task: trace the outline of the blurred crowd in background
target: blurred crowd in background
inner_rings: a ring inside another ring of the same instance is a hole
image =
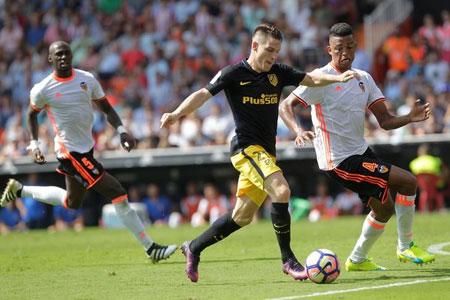
[[[26,147],[29,141],[26,125],[26,115],[31,87],[52,72],[47,60],[49,43],[58,40],[69,41],[73,50],[73,66],[94,73],[101,82],[109,100],[121,116],[125,124],[137,139],[139,149],[227,144],[234,131],[232,116],[223,92],[217,95],[195,113],[186,117],[168,130],[158,128],[161,114],[174,108],[190,93],[206,85],[221,67],[241,61],[249,55],[252,29],[264,20],[275,24],[284,32],[284,43],[278,61],[309,71],[330,61],[326,49],[329,27],[336,22],[347,22],[353,25],[361,47],[361,24],[364,15],[370,13],[379,1],[325,0],[251,0],[229,1],[171,0],[150,1],[138,0],[104,0],[80,1],[72,0],[0,1],[0,165],[8,159],[27,155]],[[371,73],[389,101],[390,109],[399,114],[407,114],[417,97],[431,103],[433,112],[428,121],[409,125],[390,132],[380,129],[374,117],[367,113],[366,134],[370,137],[394,139],[398,141],[408,135],[420,135],[450,132],[450,16],[448,11],[443,11],[439,16],[426,15],[418,28],[397,31],[387,38],[374,57],[370,57],[363,47],[358,48],[353,66]],[[161,196],[157,184],[129,187],[130,202],[144,204],[145,217],[153,224],[174,224],[189,222],[196,226],[213,220],[217,215],[233,206],[235,183],[230,183],[230,190],[222,194],[214,184],[197,185],[189,182],[184,196],[176,199]],[[0,229],[5,232],[10,228],[39,228],[51,226],[52,230],[65,229],[68,225],[80,230],[86,224],[93,225],[103,218],[87,211],[67,211],[63,209],[52,209],[31,199],[21,199],[1,211]],[[292,198],[293,219],[310,216],[312,220],[323,217],[332,217],[342,214],[359,214],[362,208],[356,194],[346,191],[334,198],[329,195],[326,181],[318,181],[316,194],[306,199]],[[107,150],[121,151],[117,135],[102,114],[96,112],[94,126],[97,153]],[[44,112],[39,115],[41,148],[46,155],[53,155],[53,131]],[[279,120],[278,139],[283,141],[293,139],[289,131]],[[311,126],[309,110],[298,111],[298,116],[304,127]],[[30,175],[29,183],[46,184],[34,175]],[[17,225],[9,227],[5,223]]]
[[[285,39],[278,61],[309,71],[328,62],[326,50],[328,29],[334,22],[343,21],[353,24],[357,37],[363,16],[370,12],[378,1],[324,0],[284,0],[202,1],[198,0],[168,1],[119,0],[113,1],[62,1],[55,0],[33,1],[18,0],[14,1],[1,1],[0,36],[0,162],[27,154],[28,135],[25,127],[30,88],[51,72],[47,59],[49,44],[56,40],[69,41],[73,50],[75,66],[92,72],[100,79],[109,100],[120,114],[124,122],[139,141],[138,148],[188,147],[201,145],[226,144],[234,130],[232,116],[223,93],[218,94],[196,113],[188,116],[168,130],[158,128],[161,114],[174,108],[190,93],[206,85],[219,69],[228,64],[239,62],[249,55],[252,29],[259,23],[266,20],[274,23],[283,31]],[[425,16],[422,26],[409,35],[399,31],[388,38],[382,47],[381,54],[372,58],[359,46],[353,67],[372,72],[389,101],[392,110],[404,115],[418,97],[432,103],[433,114],[427,122],[411,125],[392,132],[381,131],[372,115],[367,114],[367,136],[385,137],[391,135],[399,139],[408,134],[420,135],[434,133],[450,132],[450,53],[450,17],[446,10],[439,17]],[[104,116],[98,113],[95,118],[94,132],[97,151],[119,150],[119,142],[115,131],[108,125]],[[42,147],[45,154],[53,154],[53,131],[43,112],[40,117]],[[287,140],[292,137],[283,122],[279,122],[278,140]],[[306,128],[311,124],[309,112],[305,110],[298,115]]]

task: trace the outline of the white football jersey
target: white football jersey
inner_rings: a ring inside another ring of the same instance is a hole
[[[33,109],[38,110],[45,109],[55,132],[55,150],[57,157],[64,158],[66,152],[74,152],[84,153],[89,151],[94,145],[94,140],[92,135],[93,119],[93,110],[92,101],[105,97],[105,94],[100,84],[91,73],[77,69],[73,69],[72,76],[68,78],[58,78],[54,72],[33,87],[30,92],[30,102]]]
[[[356,69],[351,69],[357,72],[361,76],[360,80],[353,79],[345,83],[337,83],[321,87],[313,87],[299,86],[292,92],[304,106],[312,105],[312,109],[311,114],[315,133],[314,146],[318,163],[320,169],[325,170],[331,170],[338,166],[341,162],[350,156],[363,154],[367,150],[368,145],[364,138],[364,125],[366,109],[378,101],[384,101],[384,96],[375,83],[371,75],[362,70]],[[332,64],[327,65],[314,71],[329,74],[337,75],[341,74],[330,65]]]

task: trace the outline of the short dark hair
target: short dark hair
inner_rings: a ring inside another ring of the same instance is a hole
[[[345,23],[335,23],[331,28],[329,34],[330,37],[344,37],[353,34],[353,30],[351,26],[349,24]]]
[[[283,39],[281,31],[274,25],[269,23],[263,23],[259,25],[254,29],[252,36],[253,37],[259,32],[261,32],[265,34],[265,35],[269,35],[274,38],[281,41]]]

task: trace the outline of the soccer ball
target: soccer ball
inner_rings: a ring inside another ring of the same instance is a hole
[[[309,254],[306,260],[307,273],[310,280],[316,283],[330,283],[334,281],[340,275],[339,261],[336,254],[332,251],[325,249],[317,249]]]

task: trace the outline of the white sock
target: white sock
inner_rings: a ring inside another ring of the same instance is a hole
[[[415,201],[416,195],[407,196],[397,193],[395,204],[396,217],[397,221],[398,241],[398,248],[401,252],[409,248],[412,241],[413,232],[412,229],[414,215],[415,209]]]
[[[374,244],[384,231],[386,223],[381,223],[383,222],[378,221],[369,213],[364,221],[361,234],[349,258],[355,263],[359,263],[367,259],[368,253]]]
[[[121,220],[124,225],[131,231],[136,238],[144,247],[147,251],[153,243],[152,239],[146,234],[144,226],[136,213],[129,205],[126,199],[124,201],[118,202],[113,203],[118,216]]]
[[[59,205],[64,206],[64,200],[65,202],[67,192],[63,189],[55,186],[22,186],[21,197],[30,197],[38,201],[49,204],[54,206]]]

